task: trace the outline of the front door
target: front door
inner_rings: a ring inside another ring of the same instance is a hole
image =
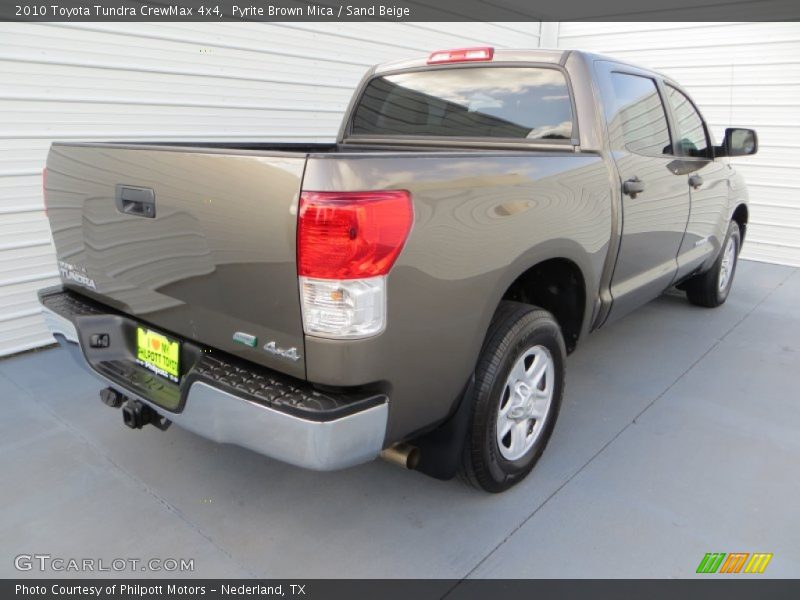
[[[666,96],[671,110],[676,140],[675,147],[678,169],[686,178],[690,189],[691,207],[688,225],[678,257],[678,278],[682,277],[718,255],[727,232],[728,220],[729,178],[733,175],[726,162],[714,159],[711,139],[702,117],[688,96],[682,91],[669,83],[665,83]]]

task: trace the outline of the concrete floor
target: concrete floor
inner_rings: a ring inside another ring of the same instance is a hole
[[[164,434],[152,428],[137,432],[124,429],[119,412],[103,407],[96,396],[101,384],[76,368],[64,351],[53,348],[0,361],[0,450],[4,467],[0,497],[0,577],[18,576],[12,558],[21,553],[44,553],[69,558],[192,558],[199,577],[395,577],[399,578],[530,577],[691,577],[705,552],[771,552],[775,555],[763,576],[800,577],[800,393],[800,269],[742,262],[728,304],[714,311],[690,306],[680,294],[670,294],[588,338],[569,360],[565,404],[552,441],[534,474],[510,492],[499,496],[482,494],[456,482],[441,482],[379,462],[336,473],[309,473],[234,447],[220,446],[174,427]]]

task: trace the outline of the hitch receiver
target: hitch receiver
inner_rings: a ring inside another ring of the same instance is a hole
[[[169,428],[171,421],[154,410],[149,406],[135,399],[128,399],[122,409],[123,420],[126,426],[132,429],[141,429],[146,425],[151,424],[163,431]]]

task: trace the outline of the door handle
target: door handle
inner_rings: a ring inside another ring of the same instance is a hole
[[[703,185],[703,179],[699,174],[694,174],[689,177],[688,182],[690,186],[694,189],[698,189],[699,187]]]
[[[118,211],[125,214],[147,218],[155,218],[156,214],[155,199],[154,191],[149,188],[137,187],[118,184],[116,187],[116,195],[115,200]]]
[[[622,190],[624,194],[629,196],[633,199],[635,199],[637,194],[642,193],[645,189],[645,184],[638,177],[634,177],[625,181],[622,186]]]

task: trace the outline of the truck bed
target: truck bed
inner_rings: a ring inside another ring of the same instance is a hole
[[[465,314],[473,310],[458,293],[450,300],[451,281],[480,277],[493,287],[505,260],[527,247],[526,227],[530,235],[583,239],[598,270],[602,268],[610,227],[610,207],[599,198],[608,176],[598,155],[557,150],[421,147],[401,145],[133,143],[54,144],[48,159],[46,185],[47,206],[62,277],[66,288],[149,325],[154,331],[206,346],[297,378],[333,386],[361,386],[383,379],[371,367],[379,353],[369,348],[401,344],[396,330],[349,346],[348,360],[359,361],[361,369],[340,369],[336,343],[303,335],[296,256],[297,214],[301,190],[326,191],[408,189],[414,202],[415,225],[388,286],[406,286],[409,294],[389,291],[391,325],[428,315],[427,300],[402,283],[413,272],[440,301],[462,304]],[[134,197],[152,192],[155,213],[151,216],[129,211],[119,196],[121,188]],[[264,350],[272,342],[279,349],[297,349],[294,360]],[[503,247],[483,248],[480,239],[504,239]],[[476,266],[497,255],[497,268],[483,271]],[[563,209],[574,211],[575,220],[556,219]],[[473,335],[463,349],[465,365],[469,347],[481,341]],[[401,337],[413,337],[414,327]]]

